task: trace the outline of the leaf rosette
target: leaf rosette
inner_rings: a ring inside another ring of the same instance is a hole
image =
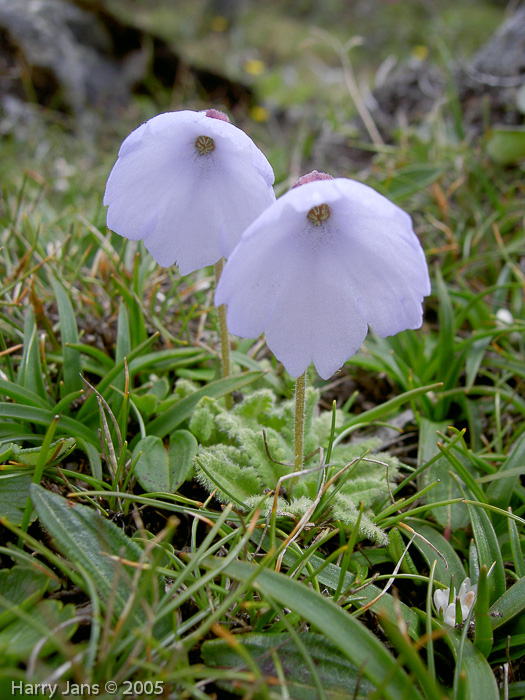
[[[268,497],[282,480],[277,505],[277,516],[299,519],[310,509],[314,509],[312,519],[329,518],[352,528],[359,520],[359,535],[381,544],[388,542],[385,533],[373,523],[374,506],[388,495],[389,483],[397,476],[398,460],[389,454],[377,452],[379,441],[375,438],[334,445],[329,464],[318,463],[330,441],[332,415],[316,411],[320,394],[312,387],[306,392],[305,435],[306,473],[293,480],[282,479],[293,472],[293,435],[294,425],[293,402],[276,403],[274,393],[264,389],[249,394],[229,412],[216,399],[205,397],[197,404],[189,426],[200,444],[195,461],[196,478],[223,503],[232,502],[246,512],[259,505],[267,516],[273,507],[273,498]],[[327,481],[337,473],[342,472],[319,498],[323,485],[323,471]],[[343,412],[335,411],[336,428],[343,423]]]

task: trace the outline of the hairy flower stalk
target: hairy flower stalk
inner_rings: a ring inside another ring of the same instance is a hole
[[[219,331],[221,351],[221,372],[222,378],[228,378],[231,374],[230,342],[227,322],[227,310],[225,305],[221,304],[218,308]],[[223,258],[215,264],[215,272],[216,284],[220,283],[219,282],[223,267]],[[232,405],[232,395],[229,393],[225,395],[225,400],[227,409],[231,409]]]
[[[306,371],[297,378],[295,393],[295,407],[294,430],[294,471],[297,472],[303,469],[304,437],[305,405],[306,375]]]

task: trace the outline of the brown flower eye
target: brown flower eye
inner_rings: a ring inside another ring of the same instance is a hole
[[[215,149],[215,145],[213,139],[207,136],[202,135],[197,138],[195,142],[195,146],[200,156],[201,155],[206,155],[210,153]]]
[[[307,216],[308,220],[312,222],[315,226],[319,226],[330,217],[331,213],[329,206],[326,204],[321,204],[320,206],[316,206],[309,210]]]

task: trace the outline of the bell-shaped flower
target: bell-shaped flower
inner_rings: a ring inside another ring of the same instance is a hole
[[[256,337],[264,332],[268,346],[292,376],[299,377],[312,361],[320,376],[327,380],[363,343],[369,326],[382,337],[422,326],[422,298],[430,293],[429,273],[424,253],[412,226],[409,215],[370,187],[349,179],[331,177],[315,171],[300,179],[296,185],[262,213],[248,228],[224,268],[215,296],[215,304],[226,304],[229,331],[242,337]]]
[[[443,615],[443,620],[447,625],[455,626],[456,622],[456,598],[459,599],[462,621],[465,621],[475,600],[477,593],[477,584],[472,585],[468,576],[460,586],[459,592],[456,597],[456,590],[454,587],[451,596],[449,588],[443,589],[436,589],[434,593],[434,604],[438,613]],[[452,602],[448,602],[452,599]]]
[[[166,267],[176,263],[181,274],[186,274],[229,256],[244,231],[262,211],[276,200],[273,188],[274,174],[267,159],[245,132],[231,124],[224,113],[212,109],[200,112],[186,110],[161,114],[142,124],[124,140],[106,185],[104,204],[108,205],[107,224],[110,229],[131,240],[142,240],[158,264]]]

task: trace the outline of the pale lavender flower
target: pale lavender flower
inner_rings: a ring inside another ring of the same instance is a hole
[[[443,613],[443,622],[454,627],[456,623],[456,589],[454,588],[452,594],[452,601],[449,605],[450,595],[450,588],[444,589],[436,589],[434,593],[434,603],[438,614]],[[475,600],[477,593],[477,585],[470,582],[470,578],[467,577],[461,585],[457,597],[459,601],[461,609],[462,621],[465,621]]]
[[[110,229],[131,240],[142,240],[157,262],[166,267],[176,263],[181,274],[186,274],[229,256],[247,226],[276,199],[273,189],[274,174],[268,161],[247,134],[230,123],[226,116],[216,110],[197,112],[186,110],[160,114],[141,125],[124,140],[106,186],[103,204],[108,205],[107,224]]]
[[[424,252],[413,230],[409,215],[370,187],[348,179],[331,177],[315,171],[299,180],[298,185],[281,197],[258,217],[245,232],[224,269],[216,292],[215,304],[228,304],[228,326],[231,332],[242,337],[256,337],[264,332],[268,346],[292,376],[299,377],[312,361],[320,376],[327,380],[359,348],[366,336],[368,325],[382,337],[422,326],[422,298],[430,293],[430,282]]]

